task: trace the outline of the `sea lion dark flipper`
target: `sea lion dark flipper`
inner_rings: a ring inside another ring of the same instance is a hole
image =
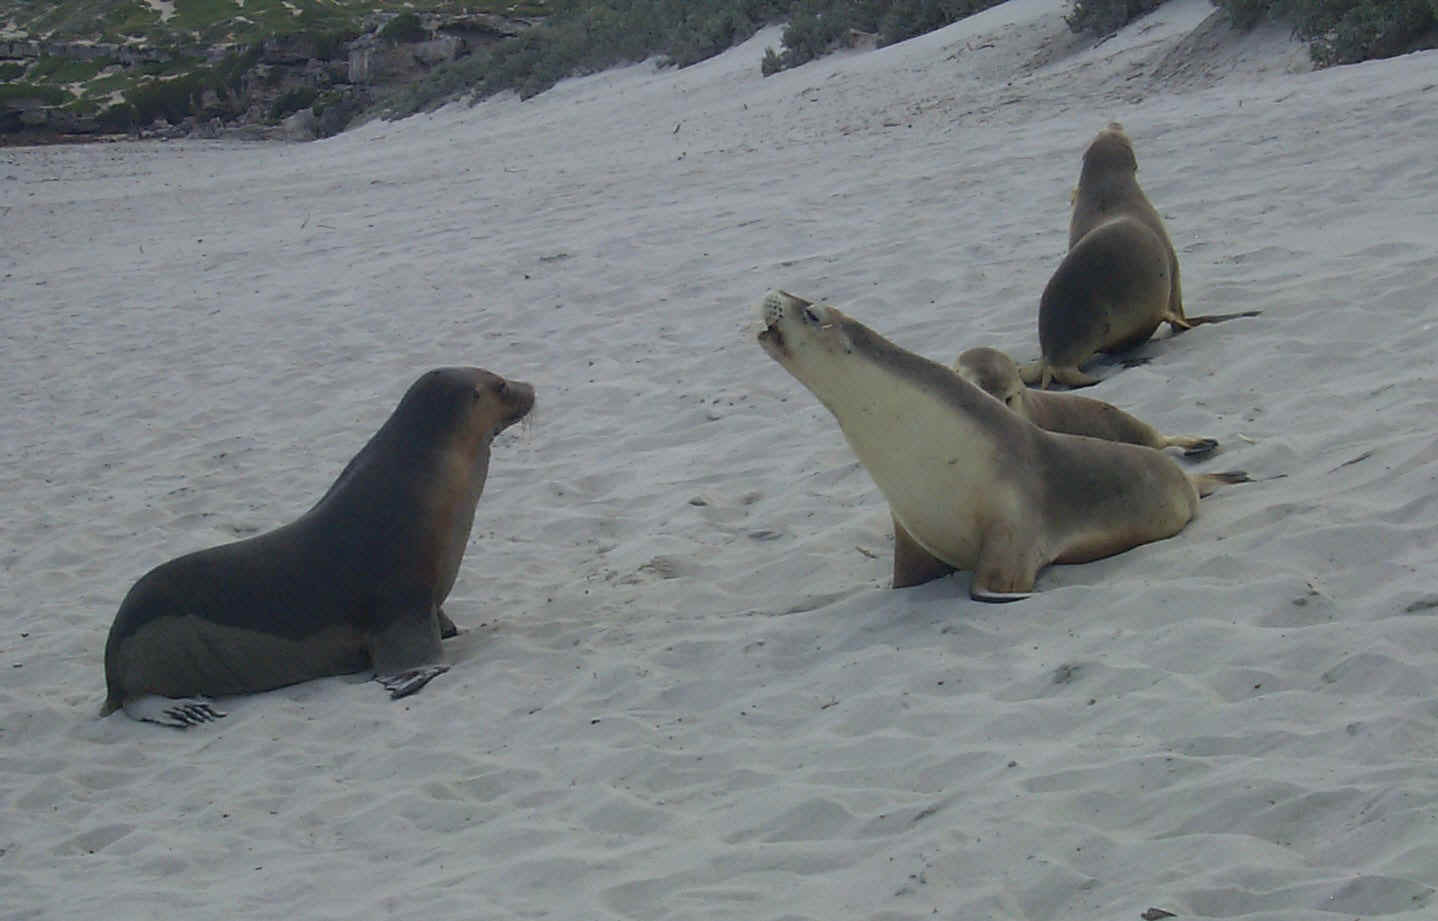
[[[893,568],[893,588],[910,587],[940,578],[954,572],[955,568],[932,555],[918,544],[896,518],[892,517],[895,537]]]
[[[437,612],[441,639],[447,639],[452,638],[458,635],[460,631],[456,624],[445,613],[441,607]]]
[[[437,611],[433,614],[412,603],[405,612],[381,616],[382,626],[372,632],[369,644],[370,655],[376,674],[374,679],[391,692],[392,698],[400,698],[416,692],[450,667],[442,662],[441,627]]]
[[[204,722],[208,722],[225,717],[227,714],[214,708],[209,700],[201,697],[183,698],[172,698],[155,695],[142,695],[125,701],[122,706],[125,713],[133,719],[155,723],[181,729]]]
[[[435,677],[448,671],[450,666],[446,664],[435,664],[394,674],[376,675],[374,679],[389,691],[392,699],[399,699],[415,693],[424,687]]]

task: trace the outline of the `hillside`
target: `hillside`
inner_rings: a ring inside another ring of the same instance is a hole
[[[423,0],[406,4],[337,0],[73,0],[47,4],[0,0],[0,135],[20,132],[81,135],[107,132],[218,133],[227,126],[273,124],[295,112],[318,105],[319,123],[306,126],[309,134],[331,134],[373,99],[375,86],[404,82],[487,44],[517,35],[547,13],[543,0],[514,3],[460,3],[453,0]]]

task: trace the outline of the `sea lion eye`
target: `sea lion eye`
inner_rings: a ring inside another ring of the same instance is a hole
[[[807,306],[803,310],[806,321],[814,325],[819,325],[821,321],[820,318],[813,309]]]
[[[507,393],[509,389],[507,381],[500,379],[492,388],[496,394],[503,395]]]

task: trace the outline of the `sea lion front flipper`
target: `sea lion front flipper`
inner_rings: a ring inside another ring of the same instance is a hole
[[[1045,363],[1042,359],[1028,363],[1018,366],[1020,378],[1025,384],[1030,385],[1038,384],[1042,379],[1045,368]]]
[[[893,587],[897,589],[918,585],[944,576],[955,571],[954,567],[935,557],[918,544],[896,518],[892,518],[895,536],[893,568]]]
[[[437,664],[409,670],[395,674],[377,674],[374,679],[389,691],[393,700],[408,696],[420,690],[435,677],[449,670],[450,666],[446,664]]]
[[[458,635],[460,631],[456,624],[446,615],[441,607],[437,612],[441,640],[444,639],[452,638]]]
[[[1071,388],[1077,388],[1095,385],[1100,382],[1101,378],[1086,374],[1074,366],[1059,367],[1046,364],[1041,376],[1039,389],[1047,389],[1050,380],[1063,384]]]
[[[143,695],[125,701],[122,706],[125,713],[133,719],[150,722],[181,729],[225,717],[227,713],[215,709],[206,697],[172,698],[155,695]]]
[[[1025,599],[1032,594],[1039,565],[1032,534],[1021,534],[1012,523],[1003,523],[992,527],[985,533],[972,576],[970,595],[973,600],[987,602],[1007,602]]]
[[[442,662],[441,624],[437,608],[415,608],[411,606],[400,610],[381,611],[378,618],[380,625],[370,634],[369,643],[371,660],[376,673],[375,679],[390,691],[392,697],[399,698],[416,692],[450,667]]]

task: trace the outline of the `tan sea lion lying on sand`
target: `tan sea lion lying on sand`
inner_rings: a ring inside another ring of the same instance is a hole
[[[1049,431],[1086,436],[1162,449],[1170,447],[1182,448],[1186,457],[1203,457],[1212,453],[1219,444],[1214,438],[1162,434],[1152,426],[1106,402],[1076,394],[1031,389],[1022,382],[1018,365],[1006,354],[993,348],[977,347],[963,352],[956,361],[955,370],[963,377],[1039,427]]]

